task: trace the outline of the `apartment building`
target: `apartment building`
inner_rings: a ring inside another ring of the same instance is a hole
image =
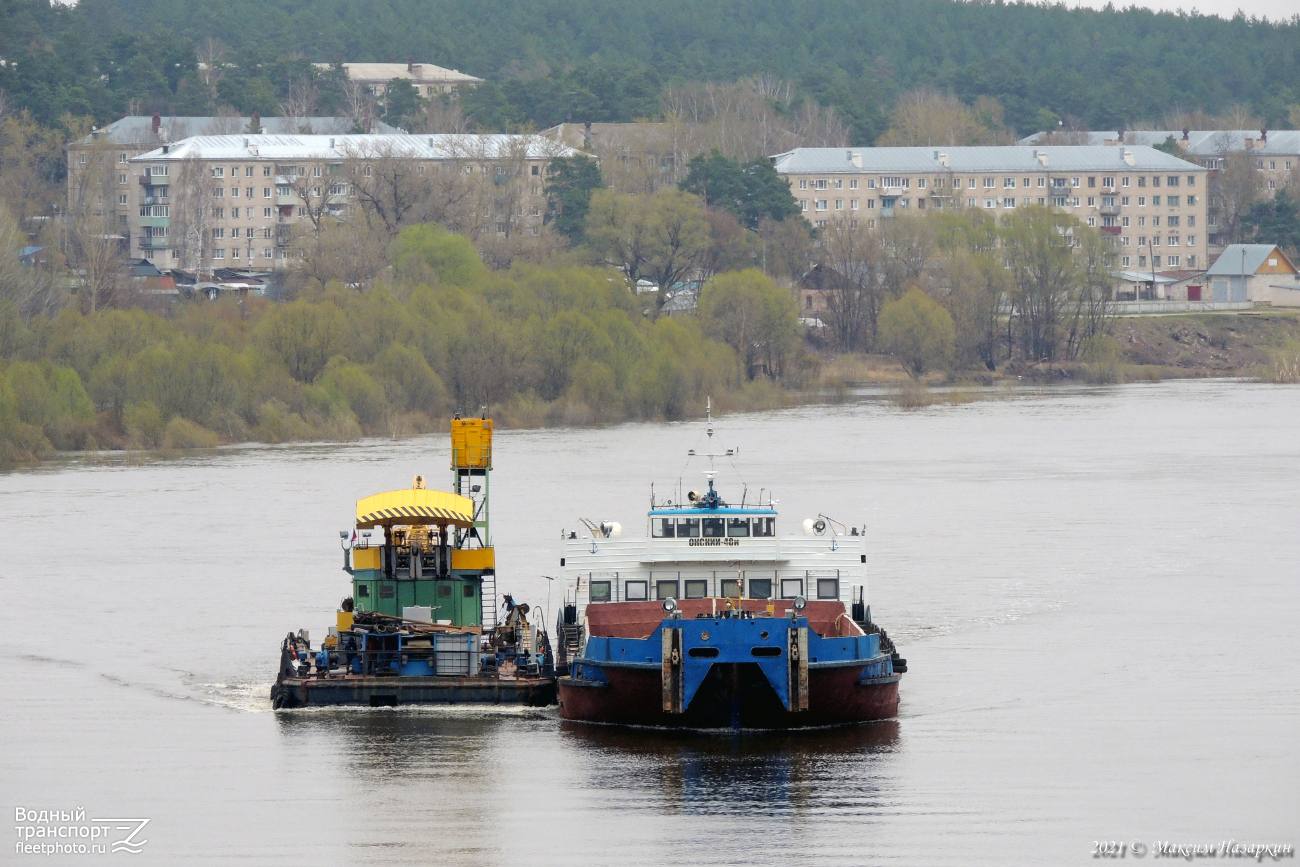
[[[198,135],[242,134],[254,131],[275,135],[301,133],[344,134],[356,128],[356,120],[345,117],[314,117],[166,116],[154,115],[124,117],[66,145],[69,207],[76,208],[81,201],[101,207],[106,204],[120,233],[128,233],[132,206],[130,160],[164,145]],[[376,121],[370,129],[370,133],[386,135],[399,133],[396,127]]]
[[[160,147],[129,160],[129,227],[133,241],[130,255],[147,259],[159,267],[203,270],[218,267],[238,267],[265,270],[286,265],[293,257],[294,232],[325,217],[348,219],[360,199],[412,202],[440,197],[474,226],[455,226],[468,234],[487,232],[537,234],[544,215],[546,166],[552,158],[576,155],[577,151],[534,135],[227,135],[194,137]]]
[[[1220,174],[1230,154],[1246,153],[1259,176],[1257,195],[1271,199],[1277,190],[1300,182],[1300,130],[1262,130],[1123,130],[1056,133],[1040,133],[1022,140],[1020,144],[1033,145],[1046,139],[1067,138],[1080,144],[1153,146],[1173,140],[1188,161],[1199,163],[1210,171],[1208,198],[1208,238],[1216,253],[1229,240],[1219,235],[1229,222],[1218,186]]]
[[[817,228],[840,220],[874,229],[895,215],[944,208],[980,208],[1000,216],[1028,204],[1045,205],[1061,209],[1113,238],[1119,267],[1143,269],[1206,268],[1206,167],[1145,146],[991,146],[935,148],[800,148],[771,158],[778,173],[787,179],[804,216]]]
[[[382,99],[390,82],[394,79],[403,79],[411,82],[419,96],[426,98],[454,94],[458,88],[476,86],[485,80],[455,70],[428,63],[417,63],[412,59],[405,63],[345,63],[341,64],[350,81],[360,84],[370,93]],[[317,68],[328,69],[331,64],[317,63]]]

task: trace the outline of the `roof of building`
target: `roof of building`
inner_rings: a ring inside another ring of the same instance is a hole
[[[1205,171],[1204,167],[1145,146],[978,146],[971,147],[800,148],[771,157],[778,173],[910,173],[944,171],[957,173],[1010,171],[1023,172],[1113,171]],[[1125,154],[1131,154],[1132,164],[1125,162]],[[853,159],[859,156],[861,167]]]
[[[1125,270],[1118,273],[1119,278],[1127,282],[1168,284],[1177,283],[1200,276],[1206,272],[1194,269],[1175,269],[1156,272],[1153,279],[1153,273],[1148,270]]]
[[[1207,274],[1217,276],[1233,275],[1238,276],[1255,274],[1268,258],[1275,255],[1290,261],[1274,244],[1233,244],[1228,246],[1208,270]]]
[[[545,159],[578,155],[578,151],[536,135],[491,134],[355,135],[246,135],[196,136],[169,145],[166,152],[159,148],[135,157],[131,162],[183,160],[188,158],[244,160],[253,159],[294,160],[320,160],[343,159],[355,156],[399,156],[414,159],[438,160],[449,159],[499,159],[512,158]]]
[[[650,142],[670,143],[675,133],[701,126],[703,124],[640,121],[628,123],[564,123],[542,130],[540,134],[563,142],[577,148],[583,148],[587,139],[591,139],[593,150],[599,150],[602,145],[618,146],[629,136],[638,136]]]
[[[1189,130],[1185,140],[1183,130],[1123,130],[1123,144],[1155,146],[1164,143],[1171,137],[1188,153],[1197,156],[1222,156],[1225,152],[1245,150],[1249,142],[1252,152],[1257,154],[1294,155],[1300,154],[1300,131],[1292,130],[1266,131],[1262,137],[1261,130]],[[1118,144],[1119,130],[1069,132],[1063,135],[1078,138],[1081,144],[1098,146]],[[1020,145],[1032,145],[1051,133],[1038,133],[1020,140]]]
[[[127,144],[144,144],[176,141],[196,135],[247,133],[251,124],[251,117],[183,116],[161,116],[159,134],[154,134],[152,115],[123,117],[79,140],[75,144],[88,145],[98,140]],[[292,134],[309,131],[316,134],[347,133],[357,122],[349,117],[304,117],[300,118],[273,116],[260,118],[260,125],[266,134]],[[398,128],[376,120],[373,132],[380,134],[396,134],[401,132]]]
[[[345,62],[342,66],[351,80],[385,82],[397,78],[422,81],[432,81],[454,83],[482,83],[483,79],[454,70],[429,63],[357,63]],[[316,67],[329,68],[330,64],[317,63]]]

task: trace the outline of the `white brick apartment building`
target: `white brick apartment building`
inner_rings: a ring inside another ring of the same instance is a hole
[[[358,200],[357,186],[371,182],[409,187],[385,195],[413,197],[450,189],[470,204],[484,231],[536,234],[544,213],[546,168],[550,159],[579,153],[573,149],[534,135],[228,135],[191,137],[130,159],[129,218],[132,255],[148,259],[160,268],[203,269],[217,267],[272,269],[291,259],[295,228],[323,215],[346,218]]]
[[[983,209],[1000,216],[1029,203],[1056,207],[1115,239],[1118,267],[1139,269],[1206,268],[1206,167],[1145,146],[990,146],[986,147],[802,148],[771,157],[778,173],[787,179],[804,216],[815,226],[824,227],[836,220],[846,220],[874,228],[897,214],[954,207]]]

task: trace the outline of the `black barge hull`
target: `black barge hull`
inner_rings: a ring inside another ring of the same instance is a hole
[[[271,689],[273,708],[296,708],[314,706],[355,706],[370,707],[416,705],[509,705],[531,707],[544,707],[556,703],[556,682],[550,677],[523,677],[511,680],[494,677],[372,676],[348,676],[321,678],[281,678]]]

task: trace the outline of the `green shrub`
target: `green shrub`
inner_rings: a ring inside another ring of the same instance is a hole
[[[162,446],[168,449],[212,448],[219,444],[219,439],[216,433],[202,426],[178,416],[171,419],[165,429],[162,439]]]

